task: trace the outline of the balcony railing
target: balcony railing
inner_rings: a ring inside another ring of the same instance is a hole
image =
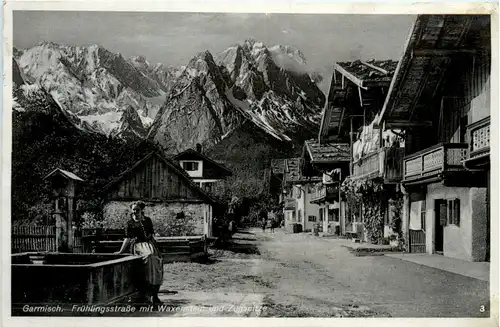
[[[466,157],[468,144],[466,143],[446,143],[442,144],[439,144],[407,156],[404,159],[404,180],[406,181],[432,177],[437,176],[442,173],[448,171],[459,171],[464,170],[462,162]]]
[[[403,168],[404,148],[382,148],[374,152],[369,153],[353,164],[353,179],[359,179],[368,178],[366,179],[381,177],[387,182],[397,182],[401,180],[403,175]]]
[[[338,186],[337,184],[331,185],[327,185],[321,184],[313,193],[311,197],[311,201],[314,202],[318,202],[324,200],[328,200],[332,201],[338,199]]]
[[[471,124],[467,126],[467,130],[469,145],[467,159],[471,159],[486,155],[489,155],[490,149],[490,117],[486,118]]]

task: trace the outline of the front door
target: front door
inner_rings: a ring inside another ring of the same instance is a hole
[[[439,199],[441,200],[435,200],[435,233],[434,244],[435,242],[434,252],[438,254],[443,254],[444,242],[444,228],[446,224],[447,218],[447,205],[446,200]]]

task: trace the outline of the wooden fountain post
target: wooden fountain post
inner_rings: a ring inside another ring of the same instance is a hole
[[[55,209],[53,213],[56,221],[56,244],[58,252],[72,252],[73,248],[73,231],[72,226],[74,214],[75,202],[75,186],[76,182],[83,182],[81,178],[70,172],[57,168],[44,178],[50,180],[55,200]]]

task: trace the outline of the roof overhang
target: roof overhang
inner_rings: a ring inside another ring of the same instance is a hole
[[[366,89],[366,86],[364,86],[364,81],[355,76],[349,72],[343,67],[337,63],[334,64],[334,69],[338,71],[340,73],[346,78],[348,79],[356,85],[364,89]]]
[[[394,128],[402,128],[416,126],[429,125],[429,121],[421,121],[413,114],[418,110],[417,105],[421,108],[425,107],[418,102],[423,93],[435,95],[440,86],[451,59],[457,56],[470,56],[475,54],[478,50],[463,48],[463,42],[472,24],[473,15],[419,15],[415,21],[411,32],[406,42],[404,54],[397,67],[381,112],[375,120],[375,125],[379,126],[384,122]]]

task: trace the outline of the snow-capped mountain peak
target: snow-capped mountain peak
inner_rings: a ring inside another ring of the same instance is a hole
[[[209,146],[215,144],[248,121],[252,123],[254,127],[281,141],[292,141],[295,135],[313,132],[318,124],[324,97],[307,71],[306,59],[299,50],[290,46],[276,45],[269,47],[257,40],[250,39],[230,47],[214,56],[208,51],[197,53],[185,66],[173,67],[158,63],[153,65],[143,56],[133,56],[127,59],[118,53],[113,53],[99,45],[78,46],[57,44],[52,42],[41,42],[33,48],[15,51],[15,60],[19,65],[19,71],[16,75],[17,84],[27,83],[43,89],[79,128],[120,137],[148,137],[167,147],[181,150],[199,143]]]
[[[15,59],[19,65],[20,72],[28,84],[38,84],[44,88],[64,110],[76,115],[79,119],[100,132],[108,134],[117,129],[121,124],[121,107],[130,106],[137,112],[141,112],[145,121],[152,121],[163,103],[175,74],[175,70],[164,70],[162,65],[152,65],[143,57],[139,56],[126,60],[120,53],[112,53],[100,45],[94,44],[86,46],[63,45],[52,42],[42,42],[29,49],[15,51]]]

